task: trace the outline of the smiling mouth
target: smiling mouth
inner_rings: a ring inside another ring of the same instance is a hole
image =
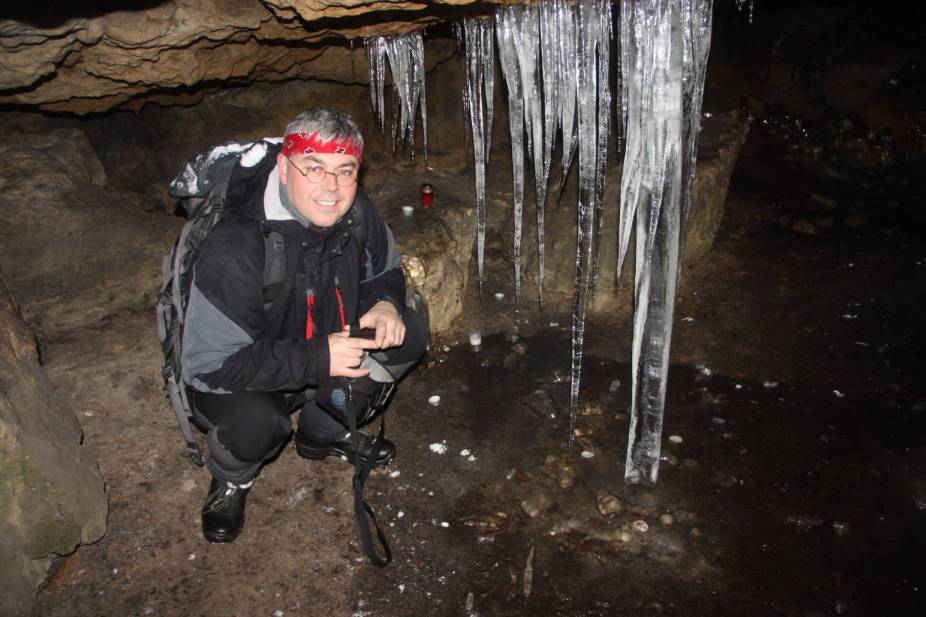
[[[320,205],[326,207],[333,207],[337,202],[337,200],[320,200],[316,199],[315,201]]]

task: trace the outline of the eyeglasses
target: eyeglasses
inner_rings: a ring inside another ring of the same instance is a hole
[[[335,178],[337,185],[343,188],[349,187],[355,184],[358,178],[358,169],[350,167],[343,167],[338,169],[334,172],[327,171],[323,166],[312,163],[304,170],[297,165],[292,159],[287,156],[287,160],[291,163],[296,170],[311,183],[320,183],[324,180],[325,176],[330,174]]]

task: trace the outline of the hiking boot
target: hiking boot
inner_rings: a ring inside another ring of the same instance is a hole
[[[300,429],[295,432],[294,444],[298,454],[304,458],[315,460],[320,460],[332,455],[346,458],[350,463],[355,464],[359,453],[360,463],[365,463],[372,453],[374,439],[362,432],[358,432],[358,449],[355,453],[353,439],[350,433],[339,439],[330,441],[319,441],[304,434]],[[395,456],[396,450],[394,443],[384,437],[377,457],[374,462],[374,466],[384,466],[391,462]]]
[[[250,483],[246,488],[230,484],[213,478],[202,511],[202,528],[204,537],[211,543],[230,543],[239,535],[244,523],[244,514],[246,498],[250,488]]]

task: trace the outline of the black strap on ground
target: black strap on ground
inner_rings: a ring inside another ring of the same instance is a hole
[[[353,477],[354,501],[354,509],[357,522],[361,545],[371,563],[377,567],[384,568],[392,561],[392,553],[385,536],[377,521],[373,509],[364,501],[363,492],[365,483],[380,453],[384,438],[384,418],[381,417],[380,429],[372,445],[371,453],[362,463],[359,454],[359,435],[357,429],[357,411],[352,399],[348,398],[346,406],[346,413],[355,454],[355,469]],[[375,528],[378,541],[383,550],[384,558],[378,555],[374,544],[371,529],[370,520]]]

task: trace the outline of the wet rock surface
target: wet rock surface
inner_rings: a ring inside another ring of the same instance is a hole
[[[107,530],[107,501],[103,480],[92,455],[81,447],[81,428],[71,408],[59,401],[39,361],[34,337],[5,286],[0,286],[0,329],[4,334],[0,342],[0,481],[0,610],[0,614],[16,617],[29,614],[35,591],[44,580],[55,559],[71,553],[80,545],[96,542]]]

